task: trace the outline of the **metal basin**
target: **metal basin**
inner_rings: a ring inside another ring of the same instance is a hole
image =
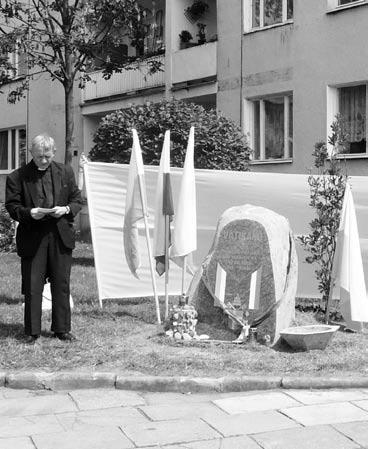
[[[333,334],[338,330],[340,326],[334,325],[307,325],[292,327],[282,330],[280,334],[285,341],[295,350],[303,350],[305,351],[318,349],[322,350],[325,349]]]

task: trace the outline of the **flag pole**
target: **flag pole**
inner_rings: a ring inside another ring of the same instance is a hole
[[[182,295],[183,300],[185,296],[185,277],[187,265],[187,258],[186,254],[183,258],[182,275],[182,289],[181,287]]]
[[[169,243],[170,223],[170,219],[169,215],[165,215],[165,320],[168,318],[169,302],[168,288],[169,282]]]
[[[150,268],[152,284],[155,302],[156,307],[157,321],[160,326],[161,322],[159,302],[157,291],[156,280],[154,271],[152,250],[151,248],[149,232],[148,223],[148,219],[147,221],[148,214],[146,209],[146,205],[144,196],[143,183],[142,176],[144,175],[139,174],[138,177],[140,194],[142,207],[143,215],[145,230],[146,239]]]

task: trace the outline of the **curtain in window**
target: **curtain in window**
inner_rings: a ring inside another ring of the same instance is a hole
[[[273,24],[282,22],[282,10],[283,0],[264,0],[264,26],[272,25]]]
[[[293,0],[287,0],[287,19],[292,19],[293,17]]]
[[[260,25],[260,0],[253,0],[252,3],[252,27],[255,28],[259,27]]]
[[[21,166],[25,165],[27,162],[27,151],[26,144],[27,146],[26,135],[26,129],[19,129],[19,158],[18,165]]]
[[[265,100],[265,153],[266,159],[271,158],[282,158],[284,151],[284,101],[283,97],[275,99]]]
[[[361,142],[366,136],[366,85],[360,85],[358,86],[346,87],[339,89],[339,99],[340,103],[339,108],[340,113],[343,118],[350,137],[350,142]],[[363,150],[365,152],[365,145]]]
[[[4,132],[0,132],[0,170],[8,170],[8,131],[2,131]]]

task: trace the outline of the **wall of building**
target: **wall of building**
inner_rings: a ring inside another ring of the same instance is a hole
[[[26,99],[23,99],[13,105],[7,102],[7,97],[10,90],[10,86],[3,86],[1,89],[3,93],[0,96],[0,131],[12,127],[26,127],[26,110],[27,106]],[[0,174],[0,202],[3,202],[5,198],[5,190],[6,174]]]
[[[253,165],[253,171],[267,171],[297,173],[306,173],[313,164],[312,153],[315,142],[327,140],[327,86],[356,82],[367,83],[368,77],[367,63],[368,55],[367,37],[368,9],[367,5],[328,13],[327,1],[313,0],[294,0],[294,23],[244,34],[243,39],[243,90],[244,98],[249,98],[276,93],[293,91],[294,113],[294,158],[292,163]],[[368,158],[347,161],[348,172],[352,175],[368,174]]]
[[[238,0],[217,0],[217,7],[218,48],[217,65],[217,77],[218,83],[217,106],[218,111],[238,123],[241,123],[241,91],[242,87],[241,72],[242,62],[241,47],[242,13],[242,2]]]
[[[46,133],[53,137],[55,140],[57,150],[55,160],[59,162],[64,162],[65,152],[65,126],[64,103],[64,90],[59,82],[52,82],[46,77],[40,77],[31,82],[28,94],[29,107],[26,98],[14,104],[8,104],[6,96],[7,88],[4,88],[4,94],[0,96],[0,129],[4,129],[18,126],[22,126],[26,127],[28,118],[28,123],[29,145],[33,137],[41,133]],[[80,91],[76,88],[75,95],[75,123],[74,128],[75,138],[73,150],[76,154],[73,158],[72,163],[73,168],[77,171],[78,157],[82,147],[82,132],[80,108]],[[0,201],[3,201],[5,196],[5,184],[6,174],[0,174]],[[29,160],[31,159],[28,153]]]

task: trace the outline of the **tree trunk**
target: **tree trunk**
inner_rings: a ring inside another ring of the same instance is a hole
[[[74,103],[73,86],[73,82],[68,82],[64,85],[65,95],[65,164],[71,164],[72,158],[72,151],[74,136]]]

